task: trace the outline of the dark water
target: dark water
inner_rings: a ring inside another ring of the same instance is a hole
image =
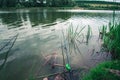
[[[50,65],[49,64],[45,65],[43,65],[45,62],[44,57],[49,54],[56,53],[57,55],[56,62],[61,64],[62,62],[62,54],[61,47],[62,33],[63,30],[66,31],[70,25],[73,25],[75,29],[78,25],[80,29],[84,26],[86,26],[85,30],[82,32],[85,36],[87,31],[86,29],[89,24],[91,28],[93,36],[89,41],[89,45],[83,44],[78,44],[78,46],[82,54],[76,54],[74,53],[69,56],[70,62],[73,69],[83,67],[91,67],[102,61],[104,61],[110,59],[109,56],[107,58],[106,54],[99,54],[96,52],[100,52],[101,42],[98,38],[99,31],[98,31],[100,26],[104,25],[108,25],[109,22],[115,22],[119,23],[120,21],[120,11],[114,11],[94,10],[72,10],[50,9],[46,9],[32,8],[34,9],[29,9],[9,10],[1,10],[0,13],[0,48],[7,42],[15,35],[19,33],[18,39],[17,40],[8,55],[7,61],[3,68],[0,72],[0,80],[26,80],[30,77],[35,77],[39,75],[43,75],[60,71],[63,68],[57,67],[55,69],[51,69]],[[4,61],[4,57],[5,57],[4,53],[0,53],[0,64],[1,66]]]

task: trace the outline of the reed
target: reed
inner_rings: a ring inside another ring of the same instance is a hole
[[[77,26],[73,26],[72,24],[68,27],[69,28],[64,31],[62,29],[61,47],[63,60],[63,64],[65,67],[67,63],[71,69],[71,62],[70,57],[72,53],[78,53],[82,54],[80,49],[79,46],[78,42],[82,43],[83,42],[84,38],[84,34],[81,32],[85,29],[85,25],[84,27]],[[92,33],[90,26],[88,26],[87,36],[86,36],[88,39],[88,41]],[[36,78],[34,78],[30,77],[31,80],[42,78],[46,77],[47,76],[48,77],[57,75],[55,74],[51,74],[49,75],[44,76],[40,76]],[[68,69],[66,69],[68,73],[70,73],[68,75],[70,78],[70,80],[74,80],[72,76],[73,76],[72,69],[67,70]],[[65,73],[67,72],[63,70],[63,72],[62,73],[58,73],[61,74]],[[83,39],[81,39],[82,37]],[[82,40],[82,42],[80,41]],[[83,58],[82,56],[81,58]]]
[[[103,41],[104,42],[103,45],[104,50],[105,50],[111,53],[112,55],[112,59],[116,59],[108,62],[105,62],[96,66],[96,67],[91,69],[89,73],[84,77],[83,78],[82,80],[106,80],[104,79],[113,80],[120,80],[120,76],[119,78],[120,75],[118,74],[120,69],[120,22],[119,24],[115,24],[115,22],[112,26],[111,24],[111,23],[107,26],[103,26],[100,28],[99,29],[99,33],[100,31],[101,38]],[[101,77],[98,77],[99,76]]]
[[[65,40],[68,40],[69,52],[70,54],[73,53],[74,50],[74,53],[80,53],[81,54],[80,48],[77,46],[79,45],[78,42],[81,43],[83,42],[83,39],[81,39],[85,37],[84,36],[82,32],[85,28],[85,25],[84,27],[80,27],[79,25],[75,28],[73,27],[76,27],[71,24],[68,29],[67,32],[67,38],[66,36],[67,39]]]
[[[86,41],[87,45],[90,38],[92,35],[92,31],[89,25],[88,24],[88,28],[86,37]]]
[[[85,38],[83,37],[84,35],[82,34],[82,32],[85,29],[85,26],[84,27],[80,27],[80,26],[74,26],[71,24],[66,31],[66,32],[62,30],[62,36],[63,38],[62,38],[63,40],[62,41],[63,41],[63,43],[61,43],[62,44],[62,47],[61,48],[62,48],[62,55],[64,55],[63,52],[65,52],[65,54],[67,59],[67,61],[66,61],[67,63],[70,63],[70,59],[69,58],[70,58],[70,56],[72,53],[80,53],[81,54],[81,52],[79,47],[78,41],[81,42],[81,40],[84,40],[79,38]],[[63,62],[66,62],[63,60]],[[64,48],[62,48],[63,46]],[[75,27],[77,27],[75,28]],[[63,49],[65,49],[63,50]]]
[[[103,39],[103,38],[105,35],[107,31],[107,26],[105,26],[103,25],[99,30],[99,34],[101,39]]]
[[[120,33],[120,24],[117,24],[113,25],[109,24],[108,28],[108,32],[107,29],[102,30],[104,31],[104,34],[103,37],[104,35],[103,39],[104,45],[103,43],[104,48],[108,49],[106,50],[110,52],[111,52],[113,59],[118,59],[119,58],[120,60],[120,35],[119,37]],[[106,27],[107,27],[107,26],[106,25]]]

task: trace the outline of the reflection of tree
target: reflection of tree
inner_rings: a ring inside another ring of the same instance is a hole
[[[43,24],[52,23],[56,21],[56,19],[60,18],[63,19],[68,19],[71,15],[71,13],[67,13],[63,12],[63,13],[51,11],[50,12],[45,10],[42,10],[43,12],[36,13],[36,15],[33,13],[29,13],[29,15],[30,19],[33,24],[37,25],[41,23]]]
[[[72,14],[71,13],[61,12],[55,12],[54,10],[50,11],[49,11],[46,9],[32,9],[30,10],[28,11],[30,12],[26,12],[22,11],[24,12],[14,13],[10,13],[0,14],[0,18],[1,18],[3,24],[7,24],[9,28],[10,27],[13,26],[20,27],[20,25],[22,25],[23,20],[26,21],[27,21],[27,17],[29,17],[30,22],[34,25],[39,25],[40,23],[43,24],[51,23],[55,22],[58,18],[65,19],[66,19],[70,18]]]
[[[9,29],[13,27],[19,27],[23,24],[21,24],[22,21],[21,16],[21,14],[23,18],[26,22],[27,18],[26,20],[26,15],[22,13],[3,13],[5,14],[0,14],[0,18],[1,18],[3,24],[7,24],[7,26]]]
[[[4,24],[9,24],[15,22],[17,21],[15,20],[19,20],[19,15],[16,13],[3,13],[5,14],[0,14],[0,16]]]

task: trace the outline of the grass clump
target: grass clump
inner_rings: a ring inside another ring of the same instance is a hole
[[[105,29],[109,31],[104,31],[103,38],[103,43],[104,41],[103,47],[107,49],[106,50],[110,52],[112,54],[112,58],[115,59],[120,59],[120,24],[115,24],[117,25],[109,25],[107,28],[109,29]]]
[[[111,70],[115,70],[120,71],[120,61],[107,61],[109,62],[105,62],[100,64],[94,68],[90,70],[90,72],[83,78],[81,79],[84,80],[120,80],[120,76],[116,75],[118,74],[116,73],[111,72]]]
[[[103,41],[103,47],[104,47],[106,51],[110,52],[112,55],[112,59],[113,59],[112,61],[108,61],[100,64],[98,65],[94,68],[92,68],[88,74],[81,79],[84,80],[120,80],[120,24],[117,24],[113,25],[109,24],[109,26],[103,26],[100,30],[99,28],[100,36],[100,37]]]
[[[113,25],[109,24],[109,26],[102,26],[101,30],[100,28],[99,31],[99,36],[103,41],[104,45],[103,43],[103,47],[104,47],[106,51],[110,52],[112,55],[112,59],[119,59],[120,61],[120,35],[119,37],[120,31],[120,24],[117,24]]]

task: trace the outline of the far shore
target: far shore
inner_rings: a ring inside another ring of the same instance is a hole
[[[15,7],[11,7],[7,8],[9,7],[5,8],[0,8],[0,10],[10,10],[23,9],[34,9],[38,8],[42,9],[46,8],[44,9],[54,9],[52,10],[60,9],[64,9],[62,10],[67,9],[81,10],[120,10],[120,6],[98,6],[100,5],[96,6],[88,5],[90,6],[81,6],[67,7],[21,7],[17,8]]]

